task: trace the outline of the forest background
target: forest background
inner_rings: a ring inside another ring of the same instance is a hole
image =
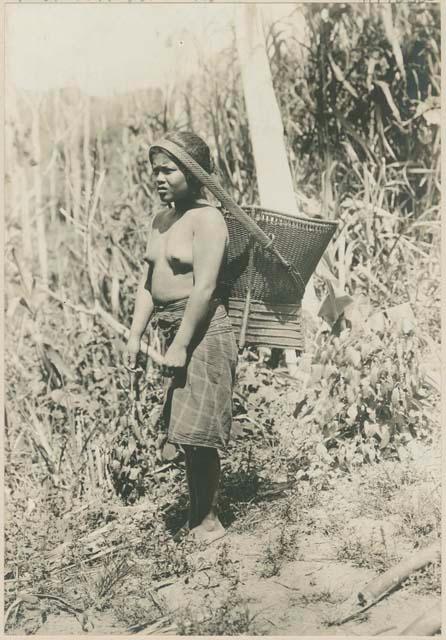
[[[177,69],[151,86],[113,95],[93,95],[73,86],[37,91],[9,86],[6,105],[5,372],[5,592],[7,629],[39,630],[67,599],[85,631],[92,616],[108,611],[117,630],[157,620],[181,633],[268,633],[239,594],[229,616],[227,599],[199,623],[194,615],[173,614],[156,600],[140,597],[143,584],[195,575],[184,551],[174,546],[169,537],[184,515],[184,463],[179,452],[163,442],[156,425],[163,395],[159,372],[144,361],[144,374],[131,381],[120,363],[150,221],[158,207],[146,147],[171,128],[193,129],[210,144],[221,182],[240,205],[257,202],[255,169],[233,28],[228,27],[223,47],[200,56],[200,38],[191,38],[186,25],[181,32],[166,32],[161,55],[172,55]],[[221,518],[236,531],[260,532],[256,518],[268,502],[268,527],[282,530],[279,542],[266,541],[256,566],[257,580],[272,580],[288,562],[298,561],[297,541],[281,528],[285,511],[296,535],[323,526],[337,561],[381,573],[408,553],[437,541],[440,535],[440,59],[440,5],[428,3],[376,5],[320,3],[290,6],[283,16],[265,18],[266,44],[299,211],[304,215],[318,215],[339,221],[339,228],[313,279],[320,304],[319,315],[306,317],[306,350],[293,377],[270,350],[249,348],[241,355],[235,401],[234,441],[226,459]],[[439,598],[440,574],[438,562],[405,584],[410,596]],[[185,42],[201,62],[192,69],[181,54]],[[369,520],[367,536],[350,527],[360,518]],[[350,519],[340,513],[340,495],[347,500]],[[333,593],[318,600],[334,607]]]

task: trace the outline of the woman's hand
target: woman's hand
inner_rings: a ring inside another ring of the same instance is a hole
[[[139,352],[140,348],[140,338],[130,336],[128,340],[126,348],[123,355],[123,363],[126,369],[132,373],[136,371],[136,364],[137,356]]]
[[[163,366],[167,368],[183,368],[186,364],[187,356],[187,352],[186,348],[175,344],[175,342],[173,342],[167,351],[164,357],[163,362]]]

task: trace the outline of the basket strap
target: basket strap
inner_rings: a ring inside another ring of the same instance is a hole
[[[305,284],[297,270],[287,261],[273,244],[274,239],[268,236],[256,223],[231,197],[223,188],[215,177],[206,172],[190,155],[186,150],[169,140],[163,139],[150,147],[152,149],[158,148],[166,150],[179,160],[204,186],[210,190],[213,194],[229,212],[233,214],[239,221],[264,249],[271,252],[276,257],[289,273],[293,279],[300,294],[304,294]]]

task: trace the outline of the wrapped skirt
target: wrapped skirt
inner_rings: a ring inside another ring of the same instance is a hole
[[[189,347],[186,367],[176,370],[166,391],[163,412],[164,421],[168,428],[168,441],[174,444],[207,447],[223,450],[229,442],[232,423],[232,392],[235,379],[237,359],[237,346],[232,327],[224,306],[219,301],[215,301],[206,320],[198,330],[196,336]],[[172,341],[182,319],[187,301],[187,298],[155,309],[157,326],[165,340],[165,350]]]

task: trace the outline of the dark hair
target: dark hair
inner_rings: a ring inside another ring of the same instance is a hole
[[[181,147],[208,173],[212,173],[213,169],[213,164],[209,147],[203,139],[192,131],[172,131],[166,133],[163,137],[164,139],[174,143]],[[181,169],[185,175],[189,187],[194,191],[200,191],[202,186],[200,182],[194,177],[174,155],[161,147],[157,147],[156,144],[149,150],[149,158],[152,163],[153,156],[158,150],[164,153],[174,161]]]

